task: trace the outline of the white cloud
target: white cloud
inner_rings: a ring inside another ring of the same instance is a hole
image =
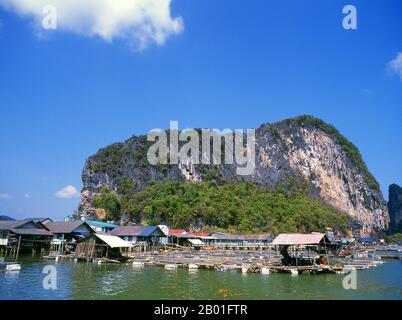
[[[183,29],[183,22],[181,17],[172,17],[170,10],[171,0],[0,0],[0,6],[13,11],[22,16],[32,16],[37,27],[41,27],[44,17],[43,8],[48,5],[53,5],[57,10],[57,28],[64,31],[72,32],[76,34],[92,37],[98,36],[105,40],[110,42],[117,38],[126,41],[137,49],[141,50],[146,48],[149,44],[154,43],[158,45],[162,45],[170,35],[179,34]]]
[[[396,57],[388,63],[388,66],[390,70],[394,73],[399,75],[402,81],[402,52],[399,52]]]
[[[74,186],[70,185],[69,185],[53,194],[55,195],[53,196],[59,197],[57,198],[68,199],[75,198],[80,196],[79,192],[77,190]]]
[[[12,196],[10,194],[6,193],[0,193],[0,201],[4,201],[11,200],[12,198]]]

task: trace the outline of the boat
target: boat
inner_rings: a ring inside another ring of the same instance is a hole
[[[269,275],[271,273],[269,269],[265,267],[264,267],[260,269],[260,273],[263,275]]]
[[[3,269],[8,272],[13,271],[20,271],[21,269],[21,264],[16,262],[4,262],[0,263],[0,269]]]
[[[199,266],[195,264],[189,264],[188,267],[189,270],[195,270],[199,269]]]

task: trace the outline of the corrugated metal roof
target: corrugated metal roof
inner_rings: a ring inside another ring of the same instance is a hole
[[[216,233],[212,233],[211,237],[212,236],[219,240],[241,240],[238,235],[228,234],[227,233],[215,232]]]
[[[213,237],[219,240],[243,241],[257,241],[255,240],[262,241],[267,241],[271,239],[269,234],[230,234],[218,232],[212,234]]]
[[[197,232],[193,233],[188,233],[191,235],[197,237],[209,237],[210,235],[209,233],[201,232]]]
[[[110,232],[111,235],[118,236],[138,236],[147,237],[149,236],[157,230],[160,229],[158,226],[121,226],[114,229]],[[163,234],[163,230],[160,230],[162,234]]]
[[[117,225],[100,221],[96,221],[86,220],[85,222],[91,226],[99,227],[104,228],[114,228],[118,227]]]
[[[269,234],[245,234],[247,235],[242,235],[241,238],[246,241],[265,241],[272,240],[272,239]]]
[[[205,245],[201,240],[197,239],[190,239],[188,240],[191,244],[196,245]]]
[[[33,221],[23,220],[15,220],[13,221],[0,221],[0,230],[8,230],[22,226],[31,222],[34,223]]]
[[[185,230],[181,229],[170,229],[169,231],[169,235],[175,235],[186,234],[187,232]]]
[[[94,236],[98,237],[101,240],[107,244],[112,248],[127,248],[132,247],[132,244],[130,242],[123,240],[117,236],[100,234],[95,234]]]
[[[14,228],[9,230],[11,231],[11,232],[18,235],[31,235],[48,236],[53,236],[53,233],[50,232],[44,229],[24,228]]]
[[[35,222],[41,222],[41,223],[47,220],[50,220],[48,221],[52,222],[54,221],[50,218],[46,217],[41,217],[43,218],[30,218],[24,219],[29,221],[31,220]]]
[[[66,221],[60,221],[56,222],[50,222],[46,224],[46,226],[52,233],[61,234],[67,234],[71,233],[76,229],[82,225],[86,225],[88,228],[88,230],[93,230],[83,221],[72,221],[74,222]]]
[[[315,245],[320,244],[324,239],[327,243],[328,242],[326,238],[325,234],[319,233],[314,233],[310,234],[280,234],[277,238],[276,237],[272,243],[274,245]]]

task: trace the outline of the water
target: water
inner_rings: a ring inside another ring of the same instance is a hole
[[[176,271],[168,271],[158,267],[146,267],[142,269],[135,269],[128,265],[99,265],[83,263],[48,261],[30,257],[24,257],[20,259],[22,263],[22,270],[17,273],[7,273],[0,270],[0,300],[19,299],[28,299],[32,300],[45,299],[195,299],[337,299],[393,299],[402,300],[402,260],[388,260],[386,264],[379,267],[366,270],[357,271],[357,290],[344,290],[342,284],[344,276],[331,274],[323,275],[302,275],[295,277],[285,274],[273,274],[265,276],[258,274],[244,274],[233,272],[221,272],[206,270],[201,270],[190,272],[186,269],[180,268]],[[43,267],[50,264],[55,266],[57,271],[57,290],[47,290],[42,287],[43,278],[47,275],[42,274]]]

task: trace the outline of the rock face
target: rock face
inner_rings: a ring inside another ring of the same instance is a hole
[[[306,182],[310,195],[348,214],[362,225],[362,236],[387,229],[389,222],[388,208],[377,182],[368,170],[356,148],[333,127],[318,119],[310,116],[302,116],[271,124],[265,124],[256,129],[256,165],[254,173],[249,176],[237,176],[235,165],[222,165],[212,166],[184,164],[150,166],[145,155],[150,144],[146,142],[146,136],[132,137],[125,142],[115,144],[101,150],[95,155],[87,159],[82,175],[83,183],[81,209],[91,210],[93,197],[101,192],[103,186],[107,185],[113,190],[117,190],[122,178],[132,180],[135,184],[136,189],[140,190],[152,181],[175,180],[187,180],[199,182],[208,179],[211,173],[211,169],[227,183],[237,180],[250,180],[268,188],[273,188],[279,184],[284,185],[291,179]]]
[[[391,233],[401,233],[402,231],[402,188],[396,184],[392,184],[389,188],[389,200],[388,204],[390,219],[390,228],[389,228]]]

